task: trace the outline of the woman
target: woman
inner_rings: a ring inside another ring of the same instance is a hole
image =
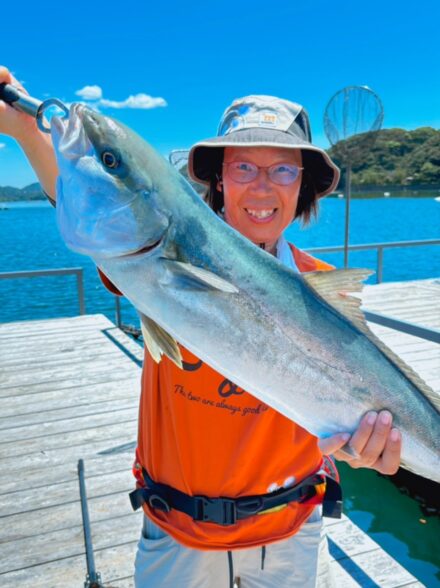
[[[331,585],[325,542],[321,537],[321,516],[322,484],[316,484],[315,474],[323,469],[323,454],[331,453],[355,467],[371,467],[385,474],[397,471],[400,455],[400,435],[392,426],[392,416],[386,411],[364,415],[357,431],[351,437],[343,432],[317,444],[317,439],[216,372],[182,347],[183,371],[166,358],[157,365],[146,351],[142,381],[137,458],[135,468],[139,489],[132,494],[133,506],[143,506],[146,515],[136,561],[135,586],[227,587],[238,577],[243,587]],[[285,241],[282,232],[296,217],[307,221],[316,209],[318,199],[335,189],[340,173],[324,151],[312,145],[307,114],[301,106],[274,97],[250,96],[234,102],[224,113],[217,137],[195,144],[190,152],[188,170],[192,178],[207,185],[207,203],[236,230],[296,271],[329,270],[331,266],[311,257]],[[0,102],[0,131],[15,137],[22,146],[50,198],[55,198],[54,185],[57,172],[50,141],[38,132],[33,122]],[[0,68],[0,81],[16,83],[5,68]],[[356,459],[340,451],[348,439]],[[106,287],[113,288],[103,276]]]

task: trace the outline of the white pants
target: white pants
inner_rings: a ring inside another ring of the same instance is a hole
[[[234,550],[230,556],[227,551],[201,551],[182,546],[144,516],[144,523],[135,563],[135,588],[231,588],[231,571],[234,579],[240,579],[239,588],[329,588],[333,586],[330,569],[328,547],[319,507],[317,507],[309,519],[293,537],[268,545],[264,553],[261,547]]]

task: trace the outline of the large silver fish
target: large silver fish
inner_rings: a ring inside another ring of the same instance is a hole
[[[157,361],[165,353],[179,365],[181,360],[176,340],[232,381],[322,439],[337,432],[354,431],[365,411],[389,409],[403,437],[402,466],[440,483],[440,436],[439,399],[416,374],[371,334],[365,323],[356,298],[337,293],[360,290],[360,282],[369,274],[363,270],[340,270],[300,275],[286,268],[274,257],[259,249],[217,217],[176,171],[142,139],[124,125],[82,106],[73,105],[68,123],[57,119],[52,120],[52,133],[60,171],[57,193],[57,216],[62,237],[70,248],[91,257],[95,262],[141,313],[145,341]]]

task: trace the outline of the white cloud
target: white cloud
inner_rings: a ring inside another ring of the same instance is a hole
[[[102,98],[102,90],[100,86],[96,85],[89,85],[82,88],[76,91],[75,94],[79,96],[85,100],[98,100]]]
[[[104,108],[127,109],[150,109],[167,106],[167,102],[162,97],[153,97],[143,93],[139,93],[135,95],[131,95],[123,101],[110,100],[103,97],[102,87],[95,85],[88,85],[76,91],[75,94],[81,98],[87,105],[93,107],[98,111],[100,107]]]
[[[99,102],[99,106],[120,109],[124,108],[137,109],[150,109],[158,107],[163,107],[167,106],[167,102],[162,97],[152,97],[142,93],[129,96],[128,98],[122,101],[115,101],[102,98]]]

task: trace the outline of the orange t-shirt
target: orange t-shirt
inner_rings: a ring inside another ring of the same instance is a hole
[[[320,468],[322,457],[315,437],[279,413],[237,386],[180,345],[184,366],[183,371],[165,357],[157,365],[146,350],[142,380],[142,391],[140,404],[137,460],[147,471],[153,480],[173,487],[190,495],[204,495],[210,497],[235,497],[263,494],[297,483]],[[315,504],[291,503],[281,510],[240,520],[230,526],[198,521],[179,511],[172,510],[168,513],[144,505],[145,512],[154,522],[179,542],[189,547],[207,550],[226,550],[264,545],[291,536],[311,514]],[[329,270],[331,266],[291,246],[296,264],[300,271]],[[103,277],[107,287],[112,285]]]

